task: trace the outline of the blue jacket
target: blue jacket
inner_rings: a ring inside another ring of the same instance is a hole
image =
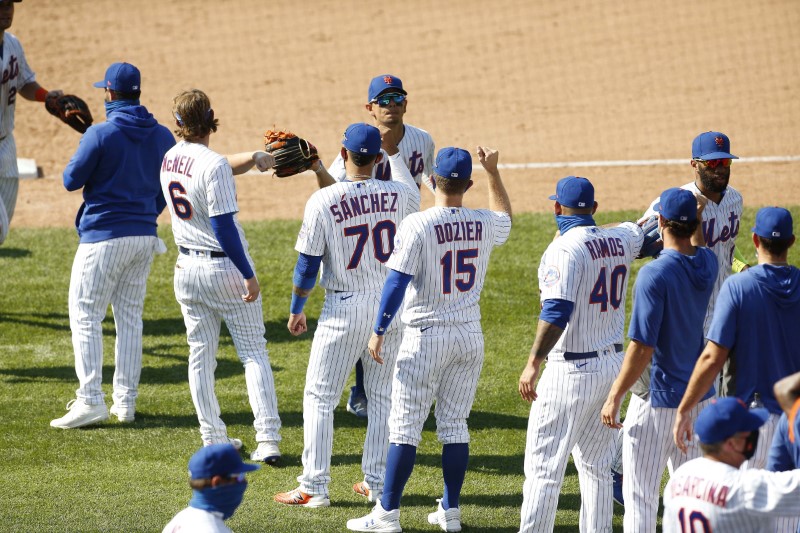
[[[166,204],[160,185],[160,168],[164,154],[175,144],[174,137],[167,128],[159,124],[143,105],[132,105],[113,111],[106,122],[91,126],[82,137],[78,148],[62,174],[65,189],[72,191],[82,188],[84,201],[76,215],[76,225],[81,243],[89,243],[127,236],[156,235],[156,219]]]

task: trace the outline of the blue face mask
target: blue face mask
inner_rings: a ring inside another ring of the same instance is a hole
[[[108,117],[112,112],[124,107],[139,105],[139,100],[114,100],[112,101],[106,101],[105,104],[106,117]]]
[[[560,231],[561,235],[565,234],[566,232],[575,227],[584,226],[595,226],[596,224],[591,214],[583,214],[579,215],[555,215],[556,223]]]
[[[241,503],[243,499],[243,495],[247,487],[247,482],[225,484],[214,488],[198,489],[193,489],[193,496],[189,503],[190,507],[201,509],[212,512],[217,512],[222,513],[223,519],[227,520],[233,515],[236,509]]]

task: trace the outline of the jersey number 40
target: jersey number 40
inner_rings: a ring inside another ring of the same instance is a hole
[[[618,309],[622,303],[624,289],[627,270],[626,265],[617,265],[611,272],[610,276],[607,277],[607,271],[606,267],[601,268],[598,278],[590,294],[589,299],[589,304],[600,304],[600,308],[601,312],[607,312],[609,302],[614,310]]]

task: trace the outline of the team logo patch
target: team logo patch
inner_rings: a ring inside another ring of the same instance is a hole
[[[393,81],[392,77],[390,76],[385,76],[383,79],[383,80],[387,85],[391,85]]]
[[[715,142],[718,147],[723,147],[724,145],[724,139],[721,137],[717,136],[716,138],[715,136]]]
[[[394,245],[392,253],[395,254],[399,253],[399,252],[402,248],[402,242],[400,237],[399,236],[395,236],[394,243]]]
[[[305,223],[303,223],[301,227],[298,235],[298,239],[300,240],[304,240],[307,238],[308,234],[308,229]]]
[[[545,287],[552,287],[558,283],[560,279],[560,271],[556,266],[552,265],[545,266],[545,271],[543,277],[543,283]]]

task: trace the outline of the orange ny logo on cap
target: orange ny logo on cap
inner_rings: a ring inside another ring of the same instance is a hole
[[[724,143],[724,139],[721,137],[717,136],[716,138],[715,136],[715,142],[718,147],[723,147]]]
[[[391,76],[385,76],[383,79],[383,80],[387,85],[392,83],[393,80]]]

